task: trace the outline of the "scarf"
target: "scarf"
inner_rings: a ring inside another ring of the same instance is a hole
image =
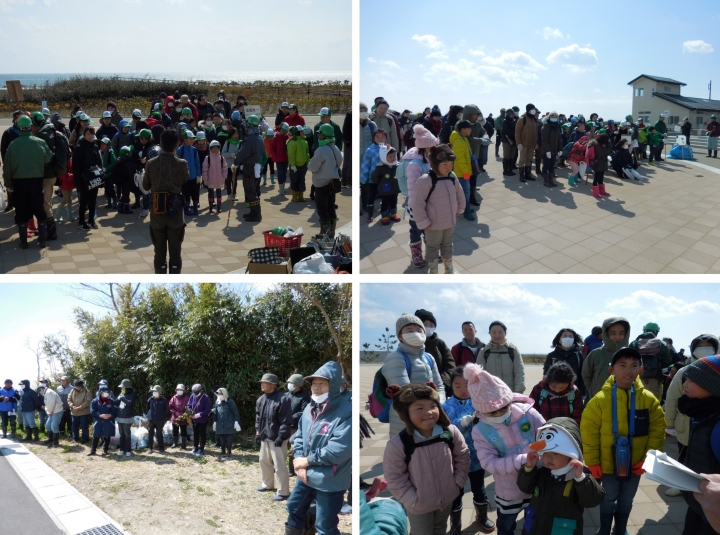
[[[693,418],[703,419],[720,412],[720,397],[714,396],[707,398],[700,399],[698,398],[691,398],[686,395],[682,395],[678,400],[678,409],[681,413]]]

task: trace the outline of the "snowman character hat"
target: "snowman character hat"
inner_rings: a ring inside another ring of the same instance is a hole
[[[571,458],[583,462],[583,458],[579,427],[572,418],[562,417],[551,419],[538,429],[537,434],[537,441],[530,444],[529,448],[542,455],[549,452],[561,454]]]
[[[382,142],[379,146],[379,155],[380,159],[383,164],[388,165],[392,167],[399,165],[399,163],[396,156],[396,161],[390,164],[387,160],[387,155],[391,153],[396,153],[396,150],[392,146],[388,146]]]

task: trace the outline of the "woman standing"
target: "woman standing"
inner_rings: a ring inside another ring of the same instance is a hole
[[[524,366],[521,354],[516,346],[507,340],[507,327],[501,321],[493,321],[489,327],[490,342],[477,354],[477,363],[482,365],[485,370],[490,374],[500,378],[513,392],[521,394],[525,391],[525,379]]]
[[[123,379],[120,385],[121,391],[114,403],[118,409],[116,421],[118,426],[120,438],[118,448],[120,456],[124,455],[130,458],[131,454],[131,429],[134,419],[134,408],[136,400],[136,394],[129,379]]]
[[[75,147],[72,164],[75,184],[79,197],[79,207],[78,228],[85,231],[98,228],[95,221],[96,202],[99,184],[94,187],[86,180],[86,176],[90,176],[91,170],[103,170],[102,158],[96,144],[95,129],[89,126],[84,128],[82,137]],[[88,217],[87,223],[85,213],[87,209]]]
[[[584,357],[582,352],[583,340],[581,336],[572,329],[564,328],[557,333],[552,342],[553,351],[549,353],[543,366],[543,376],[546,376],[549,368],[555,363],[559,361],[566,362],[573,370],[576,376],[576,380],[575,384],[583,397],[585,396],[585,386],[581,374]]]
[[[211,403],[209,397],[204,392],[201,384],[195,384],[192,388],[192,394],[188,401],[187,406],[193,414],[192,418],[193,423],[194,447],[191,453],[199,457],[203,454],[207,435],[207,426],[209,415],[211,411]]]
[[[187,431],[188,421],[178,421],[179,417],[184,414],[190,397],[183,383],[176,386],[176,393],[171,399],[169,403],[169,410],[171,414],[171,419],[173,439],[173,444],[169,447],[174,448],[178,447],[178,436],[181,435],[181,449],[187,450],[187,442],[188,436]]]

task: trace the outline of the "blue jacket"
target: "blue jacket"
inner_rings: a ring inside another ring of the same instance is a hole
[[[593,334],[586,337],[584,341],[584,345],[588,347],[587,354],[600,347],[604,344],[601,338],[599,338]]]
[[[147,402],[147,419],[151,421],[166,421],[169,410],[169,404],[167,399],[161,395],[159,398],[150,397]]]
[[[377,166],[381,162],[379,154],[379,145],[373,143],[366,151],[362,158],[360,181],[361,184],[367,184],[371,179],[372,174]]]
[[[101,404],[99,398],[102,392],[108,390],[104,385],[98,391],[97,397],[92,400],[91,405],[91,414],[94,420],[93,427],[93,437],[111,437],[115,435],[115,419],[117,415],[117,408],[109,397],[107,404]],[[113,417],[109,419],[103,419],[98,416],[103,414],[109,414]]]
[[[320,367],[313,375],[329,378],[330,384],[328,400],[317,409],[316,403],[312,402],[304,409],[293,444],[294,458],[307,457],[309,465],[307,472],[308,486],[320,491],[333,492],[345,490],[351,486],[352,444],[352,405],[342,399],[340,392],[343,371],[338,363],[331,361]]]
[[[21,401],[21,412],[33,412],[39,409],[42,405],[40,398],[36,391],[30,388],[30,384],[28,380],[24,380],[20,382],[26,386],[22,394]]]
[[[193,180],[202,175],[202,170],[200,165],[200,161],[197,149],[193,146],[189,147],[183,144],[176,151],[177,156],[187,162],[189,173],[189,180]]]
[[[474,472],[482,468],[474,445],[474,441],[472,437],[472,430],[474,426],[472,423],[466,427],[460,426],[460,420],[463,416],[470,415],[474,415],[475,411],[471,399],[461,400],[452,395],[442,406],[442,407],[450,419],[451,423],[456,426],[463,436],[470,451],[470,457],[471,461],[470,465],[469,472]]]
[[[13,388],[8,389],[2,388],[0,391],[0,412],[11,412],[17,410],[17,405],[19,397],[19,392]],[[11,399],[7,402],[1,401],[5,396]]]

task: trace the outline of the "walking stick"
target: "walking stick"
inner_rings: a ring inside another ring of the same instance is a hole
[[[236,185],[237,177],[236,179],[237,168],[235,168],[232,173],[231,188],[230,195],[232,199],[228,210],[228,218],[226,224],[226,229],[229,226],[230,216],[234,202],[235,195],[234,193],[236,189]]]

